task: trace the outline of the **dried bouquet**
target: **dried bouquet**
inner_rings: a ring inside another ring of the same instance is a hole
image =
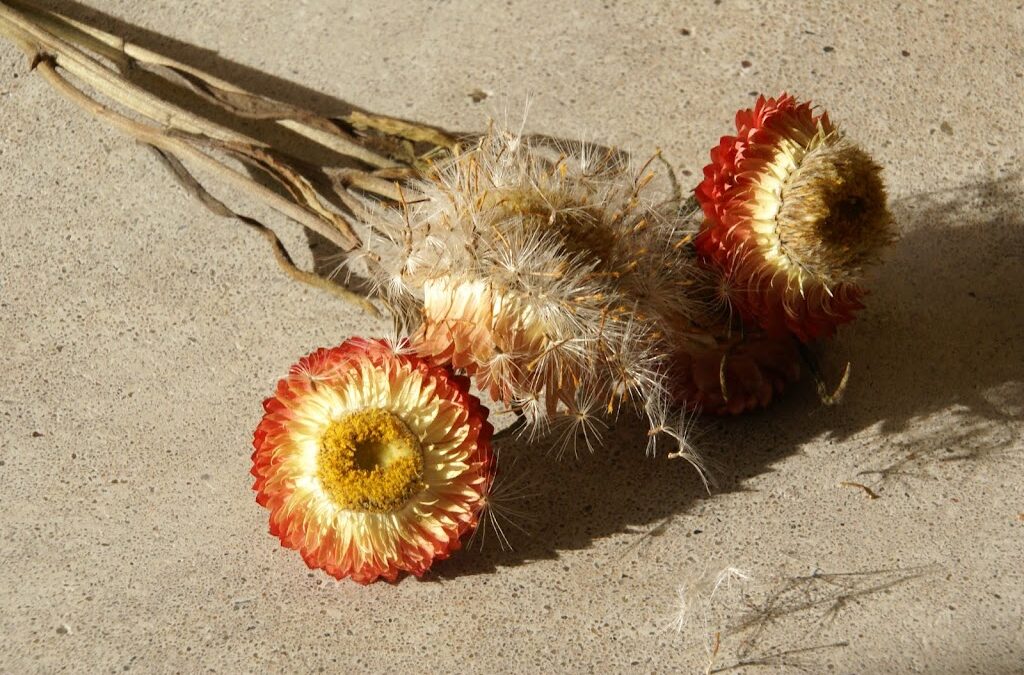
[[[642,163],[615,149],[532,136],[492,124],[479,134],[455,135],[438,128],[360,111],[331,118],[266,98],[66,16],[17,2],[0,2],[0,31],[28,54],[32,68],[69,100],[155,150],[187,189],[218,215],[235,218],[268,238],[277,262],[291,275],[395,322],[397,338],[352,338],[302,357],[278,383],[254,436],[253,471],[257,501],[270,511],[270,531],[314,568],[363,583],[423,572],[458,548],[490,509],[497,466],[488,407],[516,417],[507,429],[533,440],[550,435],[562,452],[596,449],[608,420],[627,413],[647,420],[649,455],[660,448],[702,466],[686,439],[692,413],[733,414],[761,408],[809,369],[826,403],[837,396],[821,384],[809,345],[828,339],[862,307],[864,271],[894,236],[878,165],[811,104],[783,94],[736,113],[735,133],[721,138],[693,194],[684,196],[669,165],[657,154]],[[271,227],[229,208],[195,178],[196,169],[241,195],[264,202],[337,246],[345,257],[332,280],[298,268]],[[347,161],[341,169],[244,132],[246,120],[275,126]],[[204,117],[160,92],[185,91],[219,111]]]

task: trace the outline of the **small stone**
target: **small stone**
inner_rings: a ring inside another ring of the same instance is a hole
[[[748,60],[745,60],[741,61],[741,66],[744,68],[749,68],[752,66],[752,62]]]
[[[33,431],[31,435],[34,439],[35,438],[43,437],[45,434],[39,431]]]
[[[831,53],[835,51],[835,48],[832,46],[824,46],[822,50],[826,53]]]
[[[70,634],[71,630],[70,626],[66,624],[62,624],[56,628],[56,632],[61,635],[65,635]]]
[[[486,92],[480,89],[475,89],[468,94],[468,95],[471,100],[475,103],[479,103],[488,98],[489,96],[488,92]]]
[[[949,123],[944,121],[940,125],[940,130],[944,133],[948,135],[953,135],[953,128]]]
[[[690,29],[686,28],[681,28],[679,31],[680,35],[684,36],[688,36],[692,35],[692,31]]]
[[[904,57],[908,57],[910,56],[910,52],[907,50],[905,49],[901,51],[901,55]]]

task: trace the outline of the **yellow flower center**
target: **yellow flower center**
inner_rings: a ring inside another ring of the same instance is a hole
[[[422,481],[424,460],[422,447],[418,439],[398,416],[384,409],[366,409],[346,416],[331,423],[321,438],[317,464],[317,475],[324,490],[335,504],[344,509],[384,513],[396,511],[425,486]]]

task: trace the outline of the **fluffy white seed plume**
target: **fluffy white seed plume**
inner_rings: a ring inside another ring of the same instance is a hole
[[[467,371],[494,398],[520,410],[537,431],[551,425],[562,430],[566,448],[598,441],[594,410],[613,416],[625,407],[641,412],[662,408],[667,397],[665,326],[691,320],[700,299],[694,288],[701,274],[686,244],[696,221],[683,214],[657,161],[636,168],[621,152],[589,146],[564,147],[493,127],[473,145],[437,165],[424,177],[403,182],[398,206],[369,205],[376,213],[363,260],[374,287],[394,307],[415,318],[413,344],[422,355]]]
[[[743,571],[733,566],[728,566],[712,571],[705,569],[702,575],[689,579],[678,587],[676,610],[669,624],[671,629],[684,636],[688,639],[697,638],[707,654],[708,664],[707,671],[710,671],[717,653],[719,636],[713,626],[715,617],[719,609],[716,597],[723,590],[728,588],[732,583],[748,581],[751,577]]]

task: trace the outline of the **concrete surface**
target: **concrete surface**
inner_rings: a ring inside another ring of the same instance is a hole
[[[867,313],[830,348],[830,367],[853,361],[853,379],[842,406],[823,410],[806,384],[764,415],[699,423],[699,442],[717,464],[718,488],[708,497],[685,465],[642,457],[643,440],[634,425],[620,424],[607,451],[574,463],[523,451],[515,470],[528,472],[529,537],[515,533],[512,553],[489,544],[438,565],[429,579],[363,588],[312,572],[266,533],[267,513],[255,504],[248,475],[251,434],[272,384],[298,356],[316,347],[385,328],[280,275],[258,236],[210,215],[182,192],[149,154],[71,107],[31,74],[13,46],[0,44],[0,541],[0,672],[476,672],[702,672],[706,634],[720,641],[713,666],[733,672],[1024,673],[1024,501],[1020,434],[1024,426],[1024,194],[1019,159],[1024,148],[1024,10],[1018,0],[968,3],[605,2],[189,1],[94,0],[96,9],[142,29],[167,32],[163,47],[277,96],[324,105],[335,99],[457,129],[473,129],[507,108],[515,119],[530,98],[529,129],[567,137],[587,136],[645,154],[659,145],[693,183],[711,146],[756,92],[791,91],[819,102],[884,164],[903,239],[876,275]],[[751,577],[728,585],[681,633],[671,627],[681,585],[733,565]],[[302,250],[298,228],[255,208]]]

